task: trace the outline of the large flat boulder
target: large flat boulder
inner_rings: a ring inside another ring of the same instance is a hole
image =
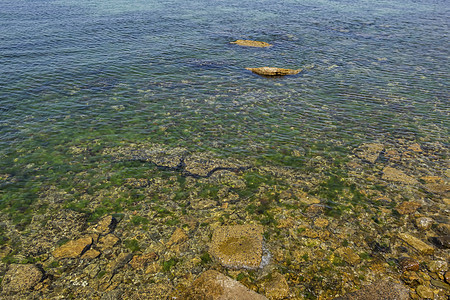
[[[214,270],[210,270],[201,274],[186,291],[183,299],[197,299],[220,300],[267,300],[267,298],[249,289],[237,281],[230,278]]]
[[[263,253],[263,227],[259,225],[236,225],[232,226],[225,226],[219,227],[214,231],[209,251],[211,255],[218,259],[223,266],[236,269],[244,268],[249,269],[256,269],[261,265]]]

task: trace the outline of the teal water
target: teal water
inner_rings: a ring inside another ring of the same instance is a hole
[[[448,18],[450,5],[445,1],[282,1],[278,3],[271,1],[163,1],[19,1],[1,0],[0,5],[0,140],[1,208],[19,209],[12,204],[20,201],[19,210],[26,210],[46,185],[68,185],[75,173],[96,167],[102,149],[119,145],[124,142],[161,144],[170,147],[181,146],[193,151],[210,151],[220,156],[245,159],[261,165],[278,165],[301,169],[308,157],[322,156],[334,160],[345,159],[353,148],[365,142],[402,138],[423,143],[439,142],[448,145],[449,121],[448,85],[449,81]],[[260,77],[244,69],[245,67],[273,66],[289,68],[308,68],[298,75],[279,78]],[[270,48],[244,48],[229,43],[237,39],[261,40],[273,44]],[[75,155],[71,147],[90,148],[90,155]]]

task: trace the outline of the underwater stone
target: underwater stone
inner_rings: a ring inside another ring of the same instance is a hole
[[[113,216],[107,216],[103,218],[91,229],[91,231],[102,234],[108,233],[113,232],[118,222]]]
[[[270,276],[270,280],[263,282],[262,287],[267,298],[275,300],[276,299],[284,299],[288,297],[289,295],[289,286],[285,278],[282,274],[276,272]]]
[[[416,289],[417,294],[423,299],[432,299],[434,298],[434,294],[432,290],[430,288],[423,285],[418,285]]]
[[[422,241],[406,233],[399,233],[399,237],[408,244],[415,249],[421,253],[425,255],[430,255],[434,253],[435,249]]]
[[[188,236],[183,229],[179,228],[177,228],[174,232],[171,237],[167,243],[167,246],[170,247],[173,245],[185,242],[188,238]]]
[[[200,275],[185,292],[183,299],[198,299],[221,300],[232,300],[236,299],[243,300],[267,300],[267,298],[249,289],[237,281],[230,278],[214,270],[208,270]]]
[[[418,261],[409,257],[401,257],[399,260],[399,265],[402,271],[418,271],[420,266]]]
[[[416,219],[416,225],[419,229],[424,230],[429,230],[434,222],[435,221],[431,218],[427,217],[421,217]]]
[[[245,68],[250,71],[251,71],[256,74],[266,76],[280,76],[291,75],[295,75],[302,71],[302,69],[288,69],[273,67],[260,67],[258,68]]]
[[[273,46],[270,44],[265,42],[249,40],[237,40],[233,42],[229,42],[232,44],[236,44],[241,46],[258,47],[266,47]]]
[[[410,214],[414,213],[417,209],[421,207],[421,204],[411,201],[406,201],[404,202],[403,202],[396,207],[396,209],[401,215]]]
[[[384,148],[384,144],[372,143],[366,143],[364,144],[363,144],[355,150],[355,152],[356,156],[371,163],[375,163],[375,162],[378,158],[381,152]]]
[[[17,264],[12,264],[9,268],[4,277],[2,283],[3,291],[7,293],[15,293],[29,290],[42,280],[44,275],[42,271],[34,265],[30,264],[25,265]]]
[[[375,282],[370,285],[362,287],[359,291],[353,292],[345,295],[341,297],[335,298],[335,300],[373,300],[386,299],[405,300],[409,299],[409,292],[407,288],[402,284],[396,283],[391,280],[384,280]]]
[[[417,180],[407,175],[403,172],[394,168],[390,167],[385,167],[382,172],[383,172],[382,179],[390,181],[397,182],[405,184],[409,184],[414,185],[412,184],[416,184],[419,182]]]
[[[232,226],[225,226],[219,227],[214,231],[209,251],[211,255],[217,258],[223,266],[237,269],[241,268],[252,269],[256,269],[261,265],[263,253],[262,243],[263,239],[263,227],[259,225],[236,225]]]
[[[66,258],[75,258],[81,255],[90,247],[93,242],[93,241],[92,237],[83,237],[76,240],[72,240],[53,251],[52,254],[54,257],[59,259]]]

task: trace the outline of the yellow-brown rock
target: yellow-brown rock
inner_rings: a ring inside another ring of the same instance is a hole
[[[260,266],[262,259],[263,251],[262,247],[263,235],[263,227],[259,225],[236,225],[232,226],[225,226],[219,227],[214,231],[209,251],[211,255],[217,258],[223,266],[237,269],[241,268],[254,269]]]
[[[201,274],[186,291],[183,299],[198,299],[221,300],[267,300],[267,298],[249,289],[240,283],[214,270],[210,270]]]
[[[130,261],[130,265],[131,265],[133,269],[143,269],[152,262],[158,259],[158,255],[156,253],[152,252],[152,253],[143,254],[141,255],[137,255],[133,256],[132,260]]]
[[[179,228],[177,228],[174,232],[171,237],[167,243],[167,246],[170,247],[173,245],[179,244],[184,242],[188,239],[188,235],[185,233],[183,229]]]
[[[96,258],[101,255],[100,251],[90,248],[92,249],[90,249],[83,254],[81,258],[84,259],[88,259],[88,260]]]
[[[287,282],[284,276],[277,272],[273,274],[271,274],[271,279],[267,281],[262,284],[264,292],[266,297],[272,300],[283,299],[287,298],[289,295],[289,287]]]
[[[83,254],[91,245],[93,241],[92,237],[83,237],[76,240],[72,240],[53,251],[52,254],[54,257],[59,259],[64,258],[75,258]]]
[[[302,69],[289,69],[273,67],[260,67],[258,68],[245,68],[250,71],[251,71],[256,74],[266,76],[280,76],[291,75],[295,75],[302,71]]]
[[[396,207],[396,209],[401,215],[410,214],[414,213],[417,209],[421,207],[421,204],[413,201],[406,201],[404,202],[403,202]]]
[[[357,264],[360,263],[360,259],[359,255],[354,252],[351,248],[346,247],[343,247],[336,249],[336,253],[345,261],[351,265]]]
[[[390,167],[385,167],[383,170],[383,174],[382,179],[390,181],[413,185],[413,184],[417,184],[419,182],[417,180],[407,175],[403,172],[397,169]]]
[[[434,253],[435,249],[431,246],[416,238],[406,233],[399,233],[399,237],[408,244],[412,247],[414,248],[422,254],[426,255],[430,255]]]
[[[119,242],[119,238],[117,237],[113,234],[109,234],[100,238],[97,247],[103,251],[107,249],[111,248]]]
[[[237,40],[233,42],[230,43],[232,44],[236,44],[241,46],[256,47],[266,47],[273,46],[270,44],[265,42],[249,40]]]

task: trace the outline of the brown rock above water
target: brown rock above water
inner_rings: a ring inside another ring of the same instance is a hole
[[[34,265],[30,264],[26,265],[12,264],[9,268],[2,281],[3,291],[7,293],[15,293],[29,290],[42,280],[44,275],[42,271]]]
[[[214,231],[209,252],[220,261],[223,266],[238,269],[240,268],[255,269],[259,267],[261,263],[263,254],[262,244],[263,238],[263,227],[259,225],[236,225],[234,226],[223,226],[218,228]]]
[[[236,44],[241,46],[258,47],[266,47],[273,46],[270,44],[265,42],[249,40],[237,40],[233,42],[230,43],[232,44]]]
[[[223,300],[267,300],[267,298],[249,289],[240,283],[214,270],[210,270],[201,274],[192,284],[185,293],[183,299],[194,299]]]
[[[409,299],[409,292],[407,288],[401,284],[390,281],[378,281],[363,287],[359,290],[345,295],[341,297],[335,298],[335,300],[381,300],[379,299],[388,300],[405,300]]]
[[[295,75],[302,71],[302,69],[288,69],[273,67],[260,67],[258,68],[246,68],[246,69],[251,71],[256,74],[266,76],[280,76],[291,75]]]
[[[90,247],[93,242],[93,241],[92,237],[83,237],[76,240],[74,240],[70,241],[53,251],[52,254],[54,257],[59,259],[66,258],[75,258],[81,255]]]

